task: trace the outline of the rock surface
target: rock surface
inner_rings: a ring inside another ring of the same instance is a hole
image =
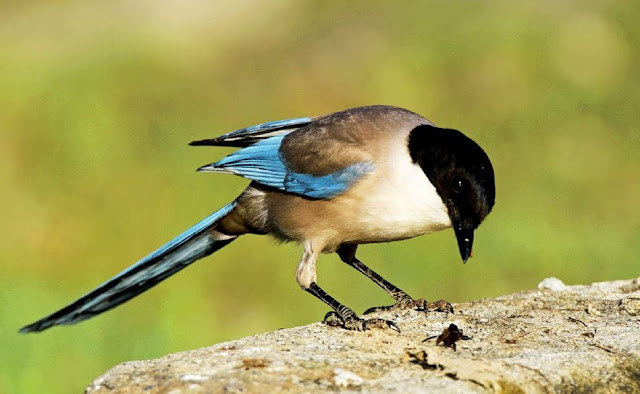
[[[597,283],[590,286],[566,286],[556,278],[543,281],[537,290],[454,305],[455,315],[431,312],[427,315],[416,311],[385,312],[377,316],[395,321],[403,332],[399,334],[391,330],[351,332],[317,323],[248,337],[196,350],[176,353],[155,360],[124,362],[97,378],[87,389],[88,393],[137,392],[260,392],[281,391],[304,392],[345,390],[414,392],[418,391],[477,392],[551,392],[555,391],[640,392],[640,279]],[[456,352],[433,339],[422,342],[427,337],[440,335],[453,322],[471,339],[458,341]]]

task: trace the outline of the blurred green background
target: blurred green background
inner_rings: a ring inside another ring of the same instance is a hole
[[[197,167],[222,157],[229,149],[188,147],[188,142],[266,121],[321,114],[366,104],[392,104],[416,111],[441,126],[462,129],[488,152],[496,170],[497,200],[495,208],[477,234],[473,260],[461,265],[452,231],[392,244],[360,247],[361,259],[412,295],[457,302],[533,288],[545,277],[557,276],[570,285],[639,276],[640,228],[640,23],[640,4],[626,1],[526,2],[497,1],[459,2],[265,2],[236,0],[215,2],[119,1],[3,2],[0,14],[0,197],[2,266],[0,276],[0,393],[79,392],[96,376],[121,361],[150,358],[271,330],[319,321],[328,308],[298,288],[293,275],[301,252],[296,245],[279,246],[265,237],[247,236],[122,307],[76,326],[56,328],[37,335],[19,335],[16,330],[84,294],[238,195],[248,182],[231,176],[195,173]],[[358,310],[391,302],[383,291],[330,254],[319,260],[319,283],[340,300]]]

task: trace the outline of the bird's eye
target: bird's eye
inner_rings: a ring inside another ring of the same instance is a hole
[[[461,177],[457,176],[456,175],[453,179],[452,186],[454,192],[456,193],[460,193],[463,191],[464,187],[463,182]]]

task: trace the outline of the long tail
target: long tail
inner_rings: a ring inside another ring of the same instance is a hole
[[[20,329],[20,333],[39,332],[56,325],[70,325],[90,318],[117,306],[140,294],[199,259],[207,256],[231,242],[236,237],[229,237],[215,231],[215,227],[220,220],[234,209],[237,202],[232,202],[190,228],[171,241],[97,288],[64,308]]]

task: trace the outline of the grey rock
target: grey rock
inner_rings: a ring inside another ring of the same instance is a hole
[[[537,288],[542,290],[543,289],[548,289],[554,291],[562,291],[566,289],[566,285],[559,279],[554,277],[548,277],[550,278],[545,278],[543,281],[538,284]]]
[[[113,368],[95,380],[87,389],[87,393],[149,392],[188,393],[215,392],[267,392],[276,391],[299,392],[346,391],[451,392],[640,392],[640,278],[633,280],[596,283],[589,286],[566,286],[560,291],[546,287],[496,298],[455,304],[456,315],[432,312],[428,314],[412,310],[382,313],[377,316],[395,321],[403,332],[399,334],[391,330],[351,332],[318,323],[256,335],[196,350],[177,353],[153,360],[125,362]],[[435,338],[422,342],[427,337],[437,337],[453,322],[471,339],[457,341],[457,350],[444,346]]]

